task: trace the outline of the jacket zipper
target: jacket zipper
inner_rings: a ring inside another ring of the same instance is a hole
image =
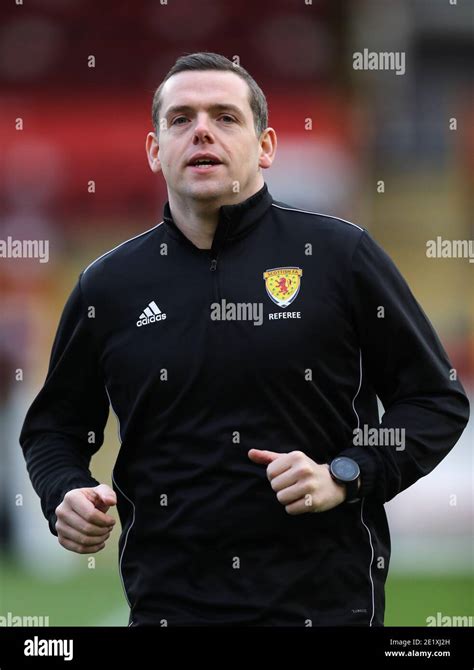
[[[218,256],[219,252],[217,250],[211,258],[210,270],[213,274],[213,286],[214,290],[213,293],[217,302],[220,302],[221,298],[220,295],[217,271],[217,266]]]
[[[221,299],[219,288],[219,277],[217,273],[218,265],[218,257],[220,252],[226,241],[229,231],[229,221],[225,220],[225,226],[222,230],[222,225],[224,222],[220,221],[213,242],[211,249],[211,257],[210,270],[213,274],[214,290],[215,300],[220,303]],[[217,237],[218,233],[220,237]]]

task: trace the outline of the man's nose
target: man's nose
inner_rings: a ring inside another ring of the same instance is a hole
[[[209,118],[205,115],[197,116],[196,123],[194,130],[194,135],[193,139],[195,143],[198,141],[213,141],[213,137],[212,132],[210,128]]]

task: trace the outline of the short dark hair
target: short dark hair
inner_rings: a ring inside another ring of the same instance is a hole
[[[171,76],[184,71],[203,71],[207,70],[230,71],[238,75],[249,85],[249,103],[253,114],[255,130],[258,138],[268,125],[268,107],[264,93],[249,73],[242,67],[234,63],[222,55],[210,52],[199,52],[181,56],[177,60],[154,93],[152,105],[152,122],[157,135],[159,131],[159,115],[161,103],[161,95],[164,84]]]

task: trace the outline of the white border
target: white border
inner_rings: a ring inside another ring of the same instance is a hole
[[[365,230],[358,225],[346,220],[339,217],[334,216],[326,214],[313,212],[299,209],[295,208],[285,207],[272,203],[272,206],[283,210],[303,213],[320,216],[327,218],[330,218],[341,221],[350,225],[354,226],[362,232]]]
[[[90,267],[103,258],[125,244],[134,240],[154,230],[164,223],[162,221],[150,229],[149,229],[119,244],[113,248],[103,254],[94,260],[84,269],[82,274],[84,275]]]

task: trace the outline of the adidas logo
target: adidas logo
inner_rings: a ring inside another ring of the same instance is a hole
[[[166,314],[162,313],[154,301],[151,301],[141,314],[136,324],[138,327],[166,319]]]

